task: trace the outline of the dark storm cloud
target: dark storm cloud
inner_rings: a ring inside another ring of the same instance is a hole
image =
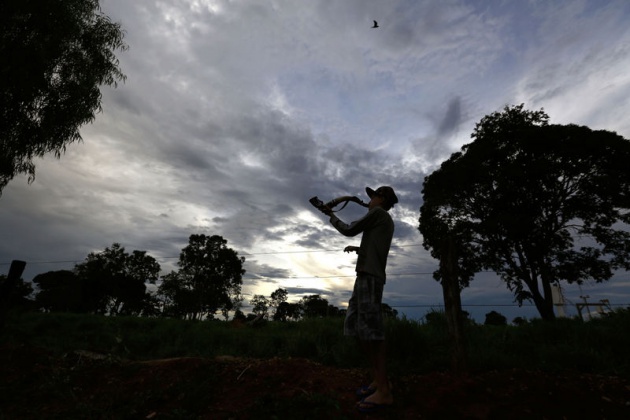
[[[272,252],[247,257],[247,278],[261,288],[280,286],[299,271],[352,273],[351,257],[330,262],[328,250],[341,253],[347,243],[307,201],[314,194],[326,201],[340,195],[355,195],[366,201],[365,186],[393,185],[401,202],[391,211],[396,223],[394,244],[411,245],[422,242],[417,228],[423,178],[468,141],[476,120],[508,103],[525,103],[531,109],[545,108],[556,122],[572,122],[610,129],[627,136],[630,126],[627,119],[628,7],[626,2],[526,2],[489,9],[467,1],[425,2],[361,0],[292,2],[103,0],[103,10],[123,26],[130,49],[119,56],[127,80],[116,89],[103,89],[103,113],[81,131],[85,142],[71,145],[60,161],[49,158],[38,161],[38,177],[30,187],[23,177],[11,182],[0,199],[0,234],[0,263],[20,258],[30,261],[76,260],[119,241],[128,249],[148,250],[168,270],[176,268],[176,258],[192,233],[218,234],[242,255]],[[422,247],[392,248],[391,272],[430,272],[436,264]],[[387,289],[394,297],[440,295],[431,281],[392,278]],[[327,293],[338,302],[348,293],[305,284],[300,293]],[[347,223],[361,217],[366,210],[352,203],[338,215]],[[56,266],[27,265],[28,276]],[[285,252],[318,251],[301,255],[302,267]],[[370,29],[375,18],[382,27]]]
[[[280,113],[271,111],[255,117],[247,117],[234,121],[234,125],[228,135],[236,141],[249,152],[253,153],[262,164],[263,162],[273,175],[284,181],[300,182],[313,176],[319,169],[317,158],[318,154],[318,147],[309,130],[299,126]]]
[[[244,278],[253,280],[262,281],[278,282],[278,281],[291,277],[291,271],[289,270],[270,266],[267,264],[259,264],[257,261],[257,254],[251,255],[245,254],[246,262],[245,266],[247,271]]]
[[[442,120],[439,124],[437,128],[437,133],[439,137],[449,136],[456,132],[459,128],[462,122],[462,106],[460,98],[453,98],[449,103],[445,114]]]
[[[128,94],[125,90],[121,92],[117,92],[117,94],[111,96],[113,104],[126,112],[139,116],[142,112],[142,108],[141,104],[136,103],[133,96]]]
[[[290,296],[298,296],[302,297],[308,295],[319,295],[324,297],[330,294],[330,291],[325,289],[312,288],[292,287],[287,287],[286,289]]]

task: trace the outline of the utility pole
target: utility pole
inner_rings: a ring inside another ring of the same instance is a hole
[[[10,266],[9,272],[4,282],[0,283],[0,329],[4,327],[4,324],[12,302],[14,292],[26,266],[26,262],[18,260],[13,260]]]
[[[562,318],[566,317],[564,305],[565,305],[565,301],[560,285],[551,285],[553,305],[557,308],[557,316]]]
[[[586,308],[589,320],[592,320],[592,317],[587,299],[590,298],[590,295],[586,295],[584,296],[580,296],[581,300],[582,298],[584,302],[584,307]],[[582,306],[580,305],[581,307],[578,307],[580,310]],[[581,311],[579,311],[580,315],[581,317]]]

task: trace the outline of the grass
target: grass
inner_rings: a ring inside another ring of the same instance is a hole
[[[219,371],[206,367],[199,369],[189,364],[178,365],[177,370],[146,367],[155,365],[119,363],[120,359],[145,360],[190,356],[205,357],[224,355],[266,359],[277,357],[307,358],[327,365],[346,368],[364,366],[357,342],[342,336],[343,320],[339,318],[311,319],[287,323],[269,322],[259,327],[237,327],[233,323],[217,321],[196,322],[171,319],[116,317],[54,313],[24,313],[12,315],[0,333],[0,347],[6,351],[6,360],[11,360],[10,353],[20,352],[24,345],[42,358],[29,375],[20,375],[18,370],[5,369],[10,377],[0,387],[0,407],[21,407],[22,418],[35,418],[41,416],[40,410],[50,408],[51,418],[145,418],[156,406],[160,407],[160,417],[175,419],[196,418],[206,410],[209,399],[221,385]],[[468,366],[473,371],[517,368],[560,372],[566,370],[621,376],[630,379],[630,362],[626,356],[630,344],[630,310],[621,310],[607,318],[590,321],[560,319],[552,323],[536,320],[517,326],[466,325],[465,332]],[[388,319],[385,326],[388,343],[388,359],[390,374],[396,376],[448,370],[450,366],[450,341],[445,316],[435,313],[425,322],[406,319]],[[304,393],[288,398],[278,395],[273,384],[262,390],[251,406],[242,413],[245,418],[275,419],[299,417],[304,418],[343,418],[343,411],[338,399],[324,393]],[[96,380],[110,383],[113,379],[128,385],[112,388],[97,399],[79,398],[79,391]],[[77,349],[103,354],[105,359],[82,365]],[[145,376],[160,387],[144,385]],[[0,408],[0,419],[10,417]],[[186,380],[173,380],[183,373]]]
[[[222,355],[260,358],[283,357],[302,357],[329,365],[343,367],[360,367],[362,358],[358,356],[359,348],[356,342],[342,336],[343,320],[338,318],[308,319],[297,322],[269,322],[259,327],[235,327],[233,323],[218,321],[189,321],[169,319],[122,317],[52,313],[25,313],[12,316],[0,336],[0,343],[27,344],[43,348],[61,355],[76,350],[85,350],[125,359],[142,360],[186,356],[212,357]],[[575,319],[559,319],[553,322],[535,320],[519,326],[494,326],[469,324],[465,330],[469,369],[486,369],[521,368],[557,371],[567,369],[630,377],[630,362],[626,355],[630,344],[630,310],[619,310],[609,317],[586,322]],[[389,319],[386,324],[390,370],[394,373],[421,373],[438,370],[447,370],[450,366],[450,342],[445,318],[435,316],[430,323],[404,319]]]

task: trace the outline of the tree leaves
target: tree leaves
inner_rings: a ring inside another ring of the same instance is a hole
[[[0,4],[0,55],[4,58],[0,67],[0,194],[9,181],[19,173],[27,173],[31,182],[36,174],[32,159],[52,152],[57,158],[64,152],[67,144],[81,140],[80,127],[94,120],[96,112],[101,110],[101,85],[115,86],[125,79],[114,52],[128,49],[123,40],[124,34],[119,24],[113,22],[101,12],[98,0],[4,0]]]
[[[440,168],[425,179],[423,186],[424,203],[421,209],[419,228],[424,237],[424,245],[436,259],[441,257],[441,241],[446,236],[454,236],[459,249],[460,283],[466,286],[476,272],[485,269],[496,271],[514,293],[518,303],[532,298],[544,318],[554,318],[549,284],[561,281],[580,282],[588,278],[603,281],[611,278],[613,270],[628,266],[630,235],[627,228],[630,190],[630,142],[611,132],[593,130],[575,125],[549,125],[545,111],[526,111],[519,105],[485,117],[478,123],[472,136],[475,140],[442,164]]]
[[[189,239],[189,245],[182,250],[178,264],[181,269],[164,277],[163,281],[158,290],[159,295],[164,296],[165,302],[164,312],[168,315],[193,319],[203,319],[207,317],[212,317],[217,310],[221,310],[225,313],[235,307],[235,303],[239,302],[242,282],[244,257],[238,257],[237,252],[227,247],[227,241],[220,236],[216,235],[210,236],[192,234]]]
[[[160,266],[153,257],[146,255],[146,251],[140,251],[134,250],[130,255],[119,243],[114,243],[111,247],[107,247],[104,251],[96,253],[90,253],[84,262],[75,266],[74,272],[80,281],[83,294],[82,298],[89,310],[97,313],[115,315],[139,315],[144,311],[150,298],[147,292],[145,283],[155,284],[159,276]]]

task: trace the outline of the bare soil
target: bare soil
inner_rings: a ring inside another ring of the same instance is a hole
[[[59,357],[40,349],[24,346],[5,346],[0,349],[0,419],[66,419],[79,418],[112,419],[340,419],[380,418],[395,419],[630,419],[630,383],[622,378],[576,372],[550,373],[517,369],[498,371],[471,372],[465,375],[456,375],[446,372],[404,375],[392,378],[396,401],[393,406],[371,414],[357,412],[355,390],[367,380],[361,370],[324,366],[305,359],[274,359],[262,360],[222,357],[212,359],[198,358],[179,358],[137,362],[111,359],[107,356],[78,351]]]

